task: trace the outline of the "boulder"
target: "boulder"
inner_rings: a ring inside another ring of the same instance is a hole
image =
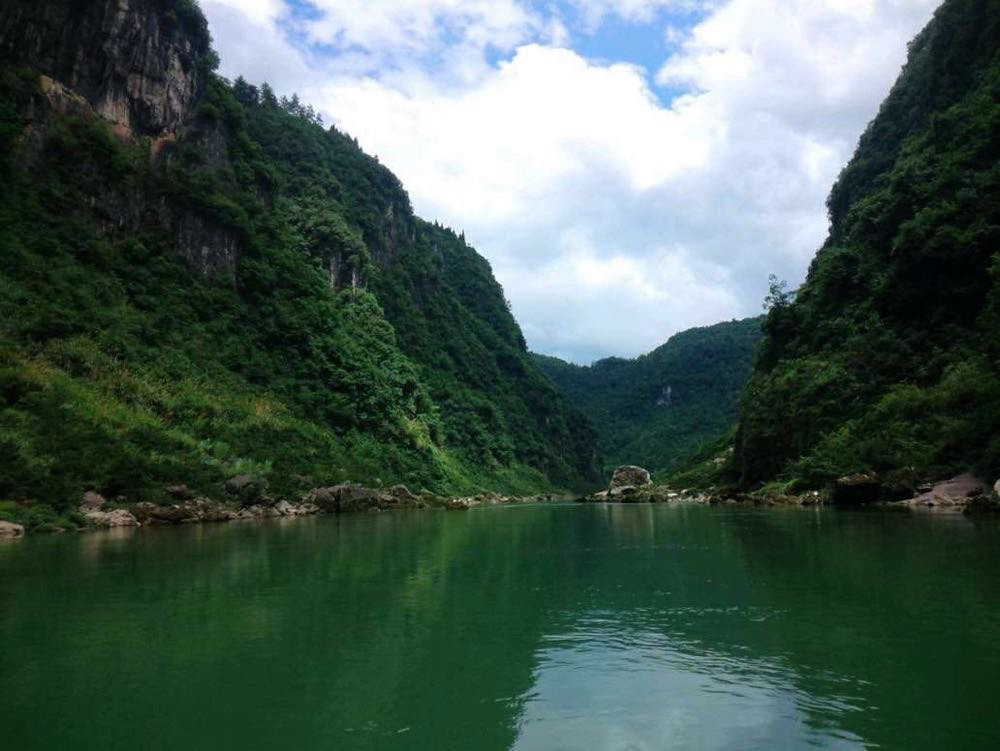
[[[999,478],[993,486],[993,495],[995,500],[1000,501],[1000,480]]]
[[[405,485],[399,484],[390,488],[389,493],[390,496],[400,502],[405,503],[414,503],[418,501],[418,497],[411,492]]]
[[[220,504],[201,498],[203,499],[194,499],[186,502],[181,506],[189,511],[190,515],[185,521],[220,522],[228,521],[232,519],[232,511],[224,506]]]
[[[226,493],[236,497],[245,504],[251,504],[263,499],[269,487],[266,479],[248,474],[234,476],[225,482]]]
[[[447,501],[445,506],[446,510],[453,511],[467,511],[471,506],[469,499],[455,498]]]
[[[425,489],[421,489],[418,496],[421,507],[439,508],[443,506],[445,503],[444,499]]]
[[[391,506],[391,494],[349,483],[322,488],[315,488],[306,494],[305,501],[318,507],[324,511],[340,513],[345,512],[364,511],[374,508],[378,508],[382,505]]]
[[[186,484],[176,484],[165,487],[166,492],[172,497],[178,500],[188,500],[192,498],[191,492]]]
[[[631,487],[639,487],[651,484],[650,473],[645,469],[637,466],[629,465],[624,465],[615,469],[609,487],[609,492],[613,492],[616,488]]]
[[[82,509],[92,509],[94,510],[102,508],[106,502],[106,499],[98,493],[93,491],[88,491],[83,494],[81,506]]]
[[[983,507],[989,505],[989,488],[986,482],[971,474],[967,473],[933,484],[930,489],[902,502],[902,505],[913,507],[963,507],[975,500],[977,506]]]
[[[179,504],[165,505],[159,505],[147,502],[141,502],[132,505],[129,510],[134,518],[142,525],[151,524],[175,524],[199,522],[216,522],[227,521],[233,517],[230,511],[224,507],[204,499],[193,499]]]
[[[380,496],[379,491],[358,485],[344,485],[339,487],[337,512],[348,512],[365,511],[375,508],[379,508]]]
[[[161,506],[148,502],[140,502],[133,505],[129,510],[134,518],[142,525],[153,524],[175,524],[183,521],[190,515],[179,506]]]
[[[637,487],[632,485],[624,485],[620,486],[613,486],[607,491],[608,497],[614,497],[623,498],[636,495],[638,491]]]
[[[832,497],[833,504],[852,505],[871,503],[881,500],[883,492],[882,485],[876,473],[857,473],[842,477],[835,481]]]
[[[326,487],[314,488],[307,493],[305,497],[305,502],[309,505],[314,505],[323,510],[329,512],[336,512],[338,508],[339,488],[343,486],[335,486],[331,487]]]
[[[388,509],[409,508],[421,508],[427,505],[403,485],[397,485],[384,492],[380,492],[379,497],[379,507]]]
[[[319,507],[311,503],[293,504],[286,500],[281,500],[273,507],[276,513],[282,516],[296,517],[314,514],[319,511]]]
[[[110,511],[90,510],[81,512],[87,523],[91,527],[106,528],[135,527],[141,526],[139,522],[133,514],[124,509],[115,509]]]
[[[18,538],[24,536],[25,532],[25,528],[22,525],[6,521],[0,520],[0,538]]]

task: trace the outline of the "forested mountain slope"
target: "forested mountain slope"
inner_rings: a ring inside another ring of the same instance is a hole
[[[576,406],[588,416],[598,433],[598,443],[606,474],[618,464],[635,463],[656,471],[671,470],[706,441],[715,440],[732,428],[738,415],[739,398],[752,369],[755,349],[761,335],[759,317],[692,329],[676,334],[656,350],[634,359],[606,358],[586,367],[570,364],[559,359],[535,354],[536,362]]]
[[[1000,2],[996,0],[946,0],[930,23],[911,43],[908,63],[831,192],[828,203],[832,228],[794,301],[779,300],[766,319],[761,354],[743,404],[733,469],[747,486],[776,477],[815,487],[849,472],[903,470],[929,476],[971,467],[996,477],[1000,472],[1000,93]]]
[[[0,13],[0,498],[72,505],[90,487],[106,495],[157,500],[172,481],[213,496],[228,476],[244,472],[266,476],[279,493],[342,480],[404,482],[442,492],[483,488],[525,490],[585,485],[597,477],[592,432],[535,366],[486,261],[450,230],[416,219],[401,183],[346,135],[323,127],[310,108],[246,84],[218,78],[205,19],[191,0],[102,0],[91,3],[9,1]]]

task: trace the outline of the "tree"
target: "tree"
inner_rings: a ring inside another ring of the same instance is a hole
[[[769,282],[769,291],[765,298],[762,306],[764,310],[770,311],[776,308],[783,308],[788,306],[794,299],[794,291],[788,291],[788,282],[785,280],[779,280],[775,274],[770,274],[768,278]]]

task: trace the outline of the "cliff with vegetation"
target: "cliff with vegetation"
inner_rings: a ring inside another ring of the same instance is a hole
[[[620,464],[638,464],[660,473],[674,469],[707,442],[731,430],[738,416],[740,396],[753,368],[754,353],[761,334],[759,318],[717,324],[678,333],[654,351],[635,359],[607,358],[588,366],[575,365],[550,357],[535,354],[536,362],[595,426],[606,476]]]
[[[791,486],[819,487],[849,473],[880,472],[903,484],[971,468],[991,477],[1000,475],[1000,109],[1000,3],[995,0],[946,0],[930,23],[911,43],[907,65],[829,195],[830,235],[812,263],[807,280],[794,297],[778,294],[765,323],[761,352],[743,403],[731,475],[747,487],[777,478]]]
[[[351,479],[374,484],[402,481],[437,492],[526,491],[581,486],[597,478],[592,431],[535,366],[486,261],[452,231],[416,218],[401,183],[346,135],[323,125],[310,108],[239,80],[232,84],[217,76],[205,20],[191,0],[123,0],[88,3],[11,1],[0,9],[0,310],[0,498],[72,507],[88,489],[110,498],[159,500],[170,483],[184,482],[196,493],[217,496],[227,478],[241,474],[266,478],[277,495]]]

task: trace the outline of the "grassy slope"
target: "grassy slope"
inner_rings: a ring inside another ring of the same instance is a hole
[[[573,365],[551,357],[536,355],[536,361],[577,407],[587,415],[596,428],[605,472],[622,463],[635,463],[657,471],[669,470],[698,449],[701,443],[712,440],[729,430],[737,417],[739,397],[751,371],[755,348],[760,337],[760,319],[749,319],[693,329],[675,335],[660,348],[633,360],[609,358],[587,366]]]

